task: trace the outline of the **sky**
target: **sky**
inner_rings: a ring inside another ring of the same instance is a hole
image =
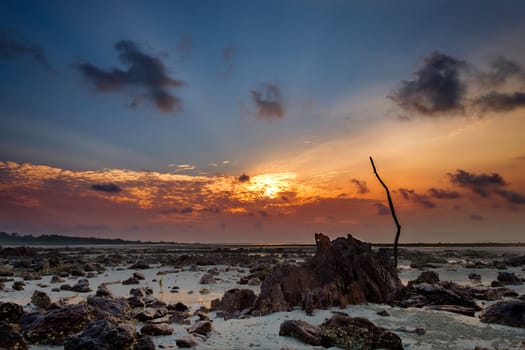
[[[391,242],[396,234],[385,192],[373,174],[369,158],[374,158],[379,174],[390,189],[401,227],[401,242],[524,242],[525,233],[525,1],[510,1],[336,1],[332,0],[272,1],[0,1],[0,231],[24,234],[53,234],[183,242],[312,243],[314,232],[322,232],[333,238],[348,234],[370,242]]]

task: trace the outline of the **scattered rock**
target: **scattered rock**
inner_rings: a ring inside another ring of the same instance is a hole
[[[15,290],[20,291],[24,290],[25,282],[21,281],[15,281],[14,283],[13,281],[12,288]]]
[[[18,320],[24,313],[23,307],[15,303],[11,302],[0,302],[0,322],[12,323],[16,323]]]
[[[469,273],[468,278],[475,281],[481,282],[481,278],[482,279],[480,274],[474,273]]]
[[[280,336],[290,336],[295,338],[305,343],[313,346],[317,346],[321,344],[321,338],[320,331],[319,327],[310,324],[301,320],[287,320],[281,323],[279,333]]]
[[[468,316],[474,317],[476,310],[473,308],[459,306],[453,305],[431,305],[426,307],[426,309],[434,310],[438,311],[442,311],[461,314]]]
[[[140,332],[143,334],[154,336],[165,335],[169,335],[173,334],[174,329],[167,324],[166,323],[163,323],[159,324],[147,324],[141,328]]]
[[[504,287],[504,284],[502,282],[498,281],[492,281],[491,283],[491,287]]]
[[[382,311],[377,312],[377,315],[384,317],[387,317],[391,315],[385,310],[380,310]]]
[[[140,283],[139,279],[138,279],[134,277],[131,277],[123,281],[122,282],[123,285],[140,284]]]
[[[129,292],[130,295],[138,297],[144,297],[145,295],[144,289],[142,288],[131,288]]]
[[[27,350],[28,347],[22,335],[16,331],[13,327],[3,322],[0,322],[0,349],[8,349],[23,350]]]
[[[133,296],[129,298],[128,299],[128,304],[132,307],[143,307],[146,305],[141,297]]]
[[[212,306],[215,310],[219,309],[232,314],[239,312],[239,313],[246,309],[251,309],[254,305],[257,297],[253,291],[249,289],[239,289],[235,288],[225,292],[220,302],[214,302],[213,306]]]
[[[414,284],[422,284],[420,283],[434,284],[438,283],[440,281],[439,276],[439,274],[434,271],[423,271],[417,278],[416,280],[412,281],[410,281]]]
[[[255,285],[261,285],[262,282],[261,281],[259,278],[252,278],[248,280],[247,284],[250,285],[254,286]]]
[[[505,300],[492,305],[483,310],[480,314],[480,321],[486,323],[495,323],[514,327],[525,328],[525,302],[520,300]]]
[[[113,298],[113,296],[112,292],[108,289],[107,285],[103,283],[97,288],[96,295],[98,297],[106,297]]]
[[[102,311],[106,312],[119,319],[131,319],[131,315],[132,311],[126,299],[124,298],[111,298],[95,296],[89,296],[87,299],[87,303],[91,306],[96,308]]]
[[[199,282],[201,284],[216,284],[217,282],[214,276],[208,273],[206,273],[206,274],[202,276]]]
[[[49,296],[44,292],[36,290],[33,294],[31,298],[31,302],[38,307],[42,309],[47,309],[50,304],[51,304],[51,300]]]
[[[133,277],[139,280],[145,280],[145,275],[141,272],[134,272],[133,275]]]
[[[363,318],[354,318],[337,314],[319,326],[321,337],[321,344],[326,347],[336,346],[345,349],[352,349],[369,350],[382,348],[393,350],[403,350],[402,342],[398,335],[383,328],[375,326],[373,323]]]
[[[177,347],[184,348],[189,348],[197,346],[198,343],[196,338],[192,335],[190,334],[176,340],[176,343]]]
[[[64,279],[58,276],[53,276],[50,281],[51,284],[59,283],[63,283],[64,281]]]
[[[150,269],[151,267],[147,264],[143,262],[137,262],[129,267],[129,269],[133,270]]]
[[[505,285],[519,285],[523,284],[523,281],[517,276],[514,273],[510,272],[498,272],[497,280],[504,284]]]
[[[64,344],[64,350],[91,349],[118,350],[123,349],[132,350],[137,342],[138,335],[133,326],[129,324],[119,323],[111,319],[102,319],[92,324],[86,329],[80,333],[68,337]]]
[[[137,339],[137,343],[135,346],[133,350],[154,350],[156,349],[155,344],[151,336],[142,334],[140,334]]]
[[[89,286],[89,280],[87,279],[80,279],[76,284],[71,287],[71,291],[73,291],[81,293],[87,293],[92,291],[90,287]]]
[[[199,321],[195,323],[186,331],[191,334],[195,334],[193,333],[204,335],[202,336],[207,336],[212,330],[212,326],[210,321]]]

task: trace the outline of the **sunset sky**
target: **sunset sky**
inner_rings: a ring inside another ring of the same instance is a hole
[[[525,1],[336,1],[328,0],[306,1],[0,1],[0,231],[28,234],[53,234],[186,242],[213,242],[312,243],[315,231],[335,237],[349,233],[371,242],[392,242],[395,231],[384,191],[372,172],[368,156],[373,156],[379,172],[391,190],[402,228],[401,242],[525,242]]]

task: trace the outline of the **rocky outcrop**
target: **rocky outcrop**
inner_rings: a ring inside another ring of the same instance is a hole
[[[417,279],[413,281],[409,281],[413,284],[419,284],[423,283],[434,284],[439,282],[440,281],[439,276],[439,274],[434,271],[423,271],[417,278]]]
[[[480,321],[486,323],[495,323],[514,327],[525,328],[525,301],[517,300],[505,300],[492,305],[483,310],[480,314]]]
[[[276,267],[266,277],[261,287],[261,292],[256,302],[255,309],[255,314],[266,314],[274,312],[291,310],[293,306],[300,306],[309,313],[316,308],[324,308],[369,302],[380,303],[387,303],[393,300],[402,290],[402,286],[389,253],[385,250],[373,251],[371,245],[360,241],[349,235],[345,238],[338,238],[331,242],[328,237],[321,234],[315,234],[317,249],[317,254],[301,266],[291,265],[280,265]]]
[[[143,334],[154,336],[163,335],[169,335],[173,334],[174,330],[172,327],[165,323],[158,324],[154,324],[150,323],[143,326],[140,331]]]
[[[11,302],[0,302],[0,322],[13,323],[17,322],[19,319],[24,313],[23,307],[15,303]]]
[[[89,349],[120,350],[134,350],[138,339],[138,335],[133,326],[128,324],[120,324],[114,320],[108,319],[103,319],[92,324],[84,331],[75,335],[68,337],[64,344],[64,350]]]
[[[21,334],[16,331],[13,327],[3,322],[0,322],[0,349],[9,349],[24,350],[29,349],[24,339]]]
[[[319,346],[321,343],[321,338],[320,331],[319,327],[310,324],[304,321],[300,320],[287,320],[281,323],[279,333],[280,336],[288,336],[293,337],[297,339],[306,344],[314,346]]]
[[[205,336],[207,336],[213,329],[210,321],[198,321],[189,328],[187,329],[188,333],[193,334],[199,334]]]
[[[510,272],[499,272],[497,276],[497,280],[500,282],[505,285],[522,285],[523,283],[522,279],[515,275],[514,273]]]
[[[250,310],[254,305],[257,298],[255,294],[252,290],[248,289],[241,289],[235,288],[225,292],[221,300],[217,300],[212,303],[212,308],[216,310],[219,309],[231,314],[239,313],[245,310]]]
[[[343,349],[354,350],[367,350],[380,349],[403,350],[402,342],[399,336],[392,332],[380,327],[378,327],[368,320],[363,318],[355,318],[348,316],[337,314],[319,326],[321,337],[321,344],[326,347],[336,346]]]
[[[124,298],[116,298],[116,299],[105,297],[93,296],[87,297],[87,303],[92,306],[104,312],[108,313],[112,316],[121,319],[131,319],[132,311],[126,299]]]

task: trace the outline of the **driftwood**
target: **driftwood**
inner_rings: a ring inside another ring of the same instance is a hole
[[[381,184],[384,188],[386,192],[388,201],[392,216],[396,226],[397,230],[394,243],[394,254],[395,266],[397,269],[398,253],[398,243],[400,234],[401,226],[397,218],[395,211],[394,205],[388,188],[384,182],[382,180],[377,172],[374,162],[371,156],[369,157],[371,162],[371,163],[374,173]]]

